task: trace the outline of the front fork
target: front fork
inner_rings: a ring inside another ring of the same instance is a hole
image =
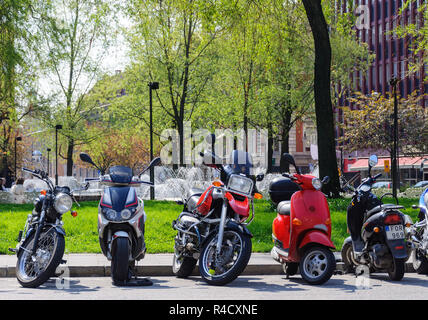
[[[228,205],[227,199],[225,198],[224,197],[223,202],[221,214],[219,229],[218,237],[217,241],[216,254],[219,255],[221,251],[223,238],[225,225],[226,221],[226,217]]]

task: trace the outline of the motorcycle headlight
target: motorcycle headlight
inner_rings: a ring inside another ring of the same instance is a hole
[[[71,209],[73,204],[72,199],[70,196],[64,193],[59,193],[58,195],[57,193],[54,203],[54,207],[57,212],[61,214],[63,214]]]
[[[322,184],[321,180],[317,178],[313,178],[312,180],[312,184],[313,186],[316,190],[320,190],[322,186]]]
[[[105,213],[105,215],[108,220],[112,220],[112,221],[116,220],[117,215],[116,211],[112,209],[108,209]]]
[[[229,191],[234,192],[245,195],[250,195],[253,187],[253,182],[251,179],[244,176],[234,174],[230,176],[227,188]]]
[[[124,220],[128,220],[130,218],[132,214],[130,210],[129,209],[125,209],[121,211],[121,218]]]

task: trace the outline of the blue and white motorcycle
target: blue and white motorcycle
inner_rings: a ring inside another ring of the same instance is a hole
[[[419,200],[419,204],[411,206],[414,209],[419,209],[418,222],[414,223],[407,231],[408,242],[412,243],[412,253],[413,267],[417,273],[422,274],[428,274],[428,223],[427,225],[428,217],[428,187],[422,193]]]

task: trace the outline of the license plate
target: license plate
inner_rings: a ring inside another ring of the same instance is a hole
[[[388,225],[390,226],[385,226],[386,235],[388,240],[404,239],[405,238],[403,225]]]

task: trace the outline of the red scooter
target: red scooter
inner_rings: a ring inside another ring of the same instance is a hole
[[[298,269],[304,280],[313,285],[322,284],[330,279],[336,267],[335,257],[332,251],[335,247],[331,240],[331,219],[328,204],[325,196],[319,189],[330,180],[328,176],[321,180],[311,175],[302,175],[295,164],[294,159],[290,154],[283,153],[283,160],[294,166],[297,173],[293,175],[286,174],[282,175],[290,179],[302,189],[292,194],[290,201],[281,201],[277,208],[277,217],[273,220],[272,235],[274,246],[271,252],[272,257],[283,265],[284,273],[288,276],[296,274]]]

